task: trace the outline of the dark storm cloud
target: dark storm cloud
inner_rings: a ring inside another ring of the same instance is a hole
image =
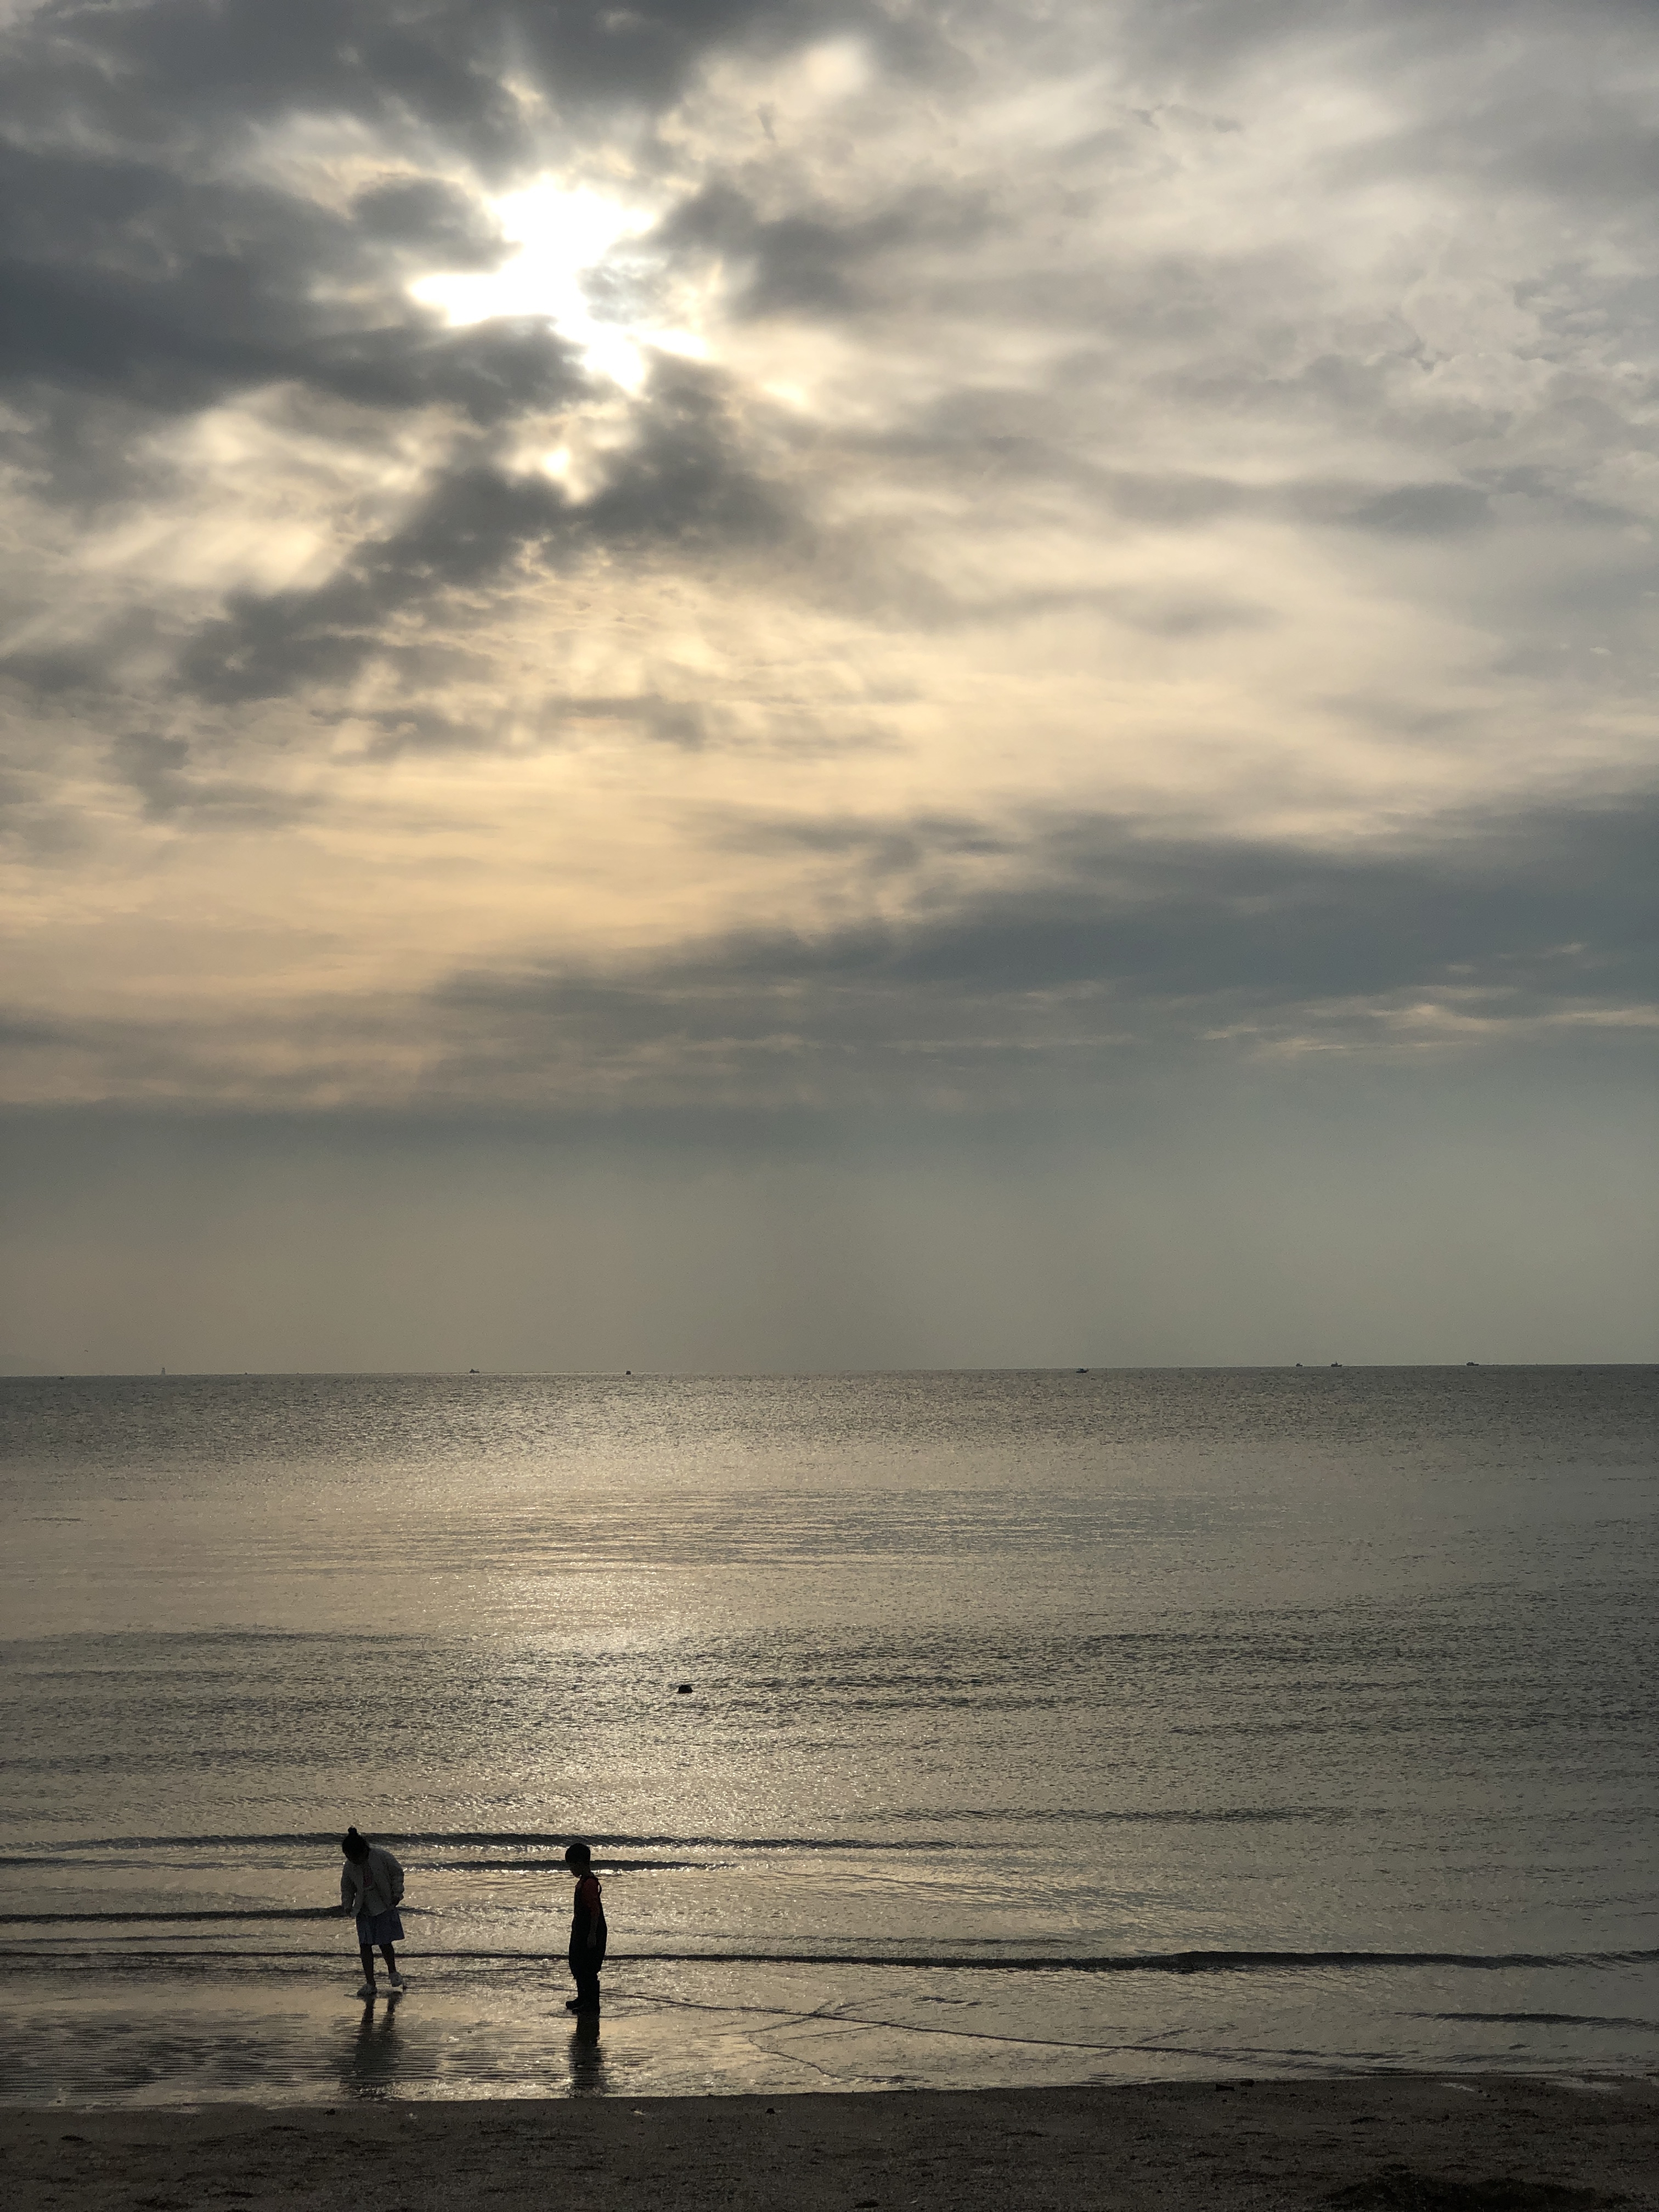
[[[665,960],[593,973],[466,974],[434,995],[434,1016],[497,1077],[552,1075],[573,1055],[600,1077],[636,1066],[640,1083],[698,1089],[814,1084],[902,1091],[1002,1066],[997,1095],[1085,1080],[1139,1045],[1170,1046],[1231,1036],[1255,1044],[1388,1045],[1400,1017],[1426,1004],[1486,1029],[1605,1019],[1650,1001],[1659,945],[1659,898],[1650,860],[1659,826],[1659,802],[1645,796],[1619,808],[1464,822],[1417,848],[1322,854],[1295,846],[1144,838],[1123,823],[1092,819],[1051,829],[1030,848],[1025,883],[939,902],[906,922],[860,922],[817,935],[750,931]],[[907,851],[960,848],[960,827],[944,823],[886,832],[844,825],[847,857],[878,871],[897,838]]]

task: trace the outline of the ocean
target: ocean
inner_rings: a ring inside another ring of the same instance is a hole
[[[1496,2068],[1580,2078],[1659,2064],[1659,1368],[1313,1370],[890,1374],[793,1377],[177,1376],[3,1382],[4,1794],[0,1813],[0,2100],[92,2105],[937,2086]],[[333,1915],[345,1825],[388,1842],[406,1865],[406,1996],[364,2007],[352,1931]],[[569,1838],[592,1843],[612,1930],[602,2025],[574,2029],[565,2011]]]

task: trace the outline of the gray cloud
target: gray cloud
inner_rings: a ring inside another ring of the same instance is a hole
[[[1378,70],[1405,58],[1435,87],[1441,59],[1447,52],[1478,54],[1483,64],[1482,77],[1502,88],[1532,46],[1554,37],[1581,44],[1643,34],[1651,28],[1643,0],[1589,0],[1565,15],[1551,0],[1470,0],[1451,16],[1433,0],[1397,0],[1385,10],[1353,6],[1334,19],[1323,0],[1267,0],[1243,8],[1233,0],[1134,0],[1113,26],[1116,42],[1174,85],[1212,88],[1230,82],[1242,65],[1276,52],[1293,60],[1309,40],[1334,35],[1345,49]]]
[[[436,137],[483,164],[504,167],[524,159],[540,120],[527,120],[510,80],[533,83],[568,128],[590,106],[659,109],[674,100],[699,62],[714,48],[746,43],[774,49],[846,30],[860,30],[897,56],[915,45],[879,8],[853,0],[649,0],[623,8],[592,0],[444,0],[415,9],[386,0],[294,0],[278,19],[256,0],[152,0],[135,9],[70,4],[15,28],[7,108],[21,118],[75,116],[85,134],[164,146],[180,132],[195,143],[294,113],[351,117],[373,125],[390,141]]]
[[[283,383],[371,410],[447,406],[478,426],[557,405],[583,388],[566,349],[542,325],[498,322],[454,332],[411,308],[401,288],[410,272],[495,266],[503,247],[483,208],[450,179],[423,173],[441,147],[502,179],[544,158],[547,117],[527,118],[509,82],[538,85],[569,132],[589,106],[601,120],[671,101],[702,56],[732,40],[774,48],[848,26],[882,35],[884,19],[857,5],[779,6],[776,0],[677,0],[673,7],[441,5],[412,12],[380,0],[284,9],[281,24],[250,0],[156,0],[130,10],[70,5],[26,16],[0,39],[0,386],[23,411],[11,448],[35,478],[50,461],[61,495],[77,501],[131,488],[132,445],[143,415],[191,413],[229,394]],[[356,119],[374,131],[394,164],[343,208],[236,174],[248,133],[298,117]]]
[[[568,503],[544,478],[512,482],[486,465],[442,477],[400,529],[357,549],[344,574],[309,592],[228,594],[226,613],[202,626],[183,654],[180,671],[186,687],[204,699],[223,704],[279,696],[302,686],[344,684],[386,643],[383,627],[398,612],[427,604],[449,591],[490,583],[509,560],[530,548],[542,552],[565,528]]]
[[[684,751],[698,751],[709,739],[709,718],[698,705],[648,692],[613,695],[553,695],[540,702],[538,720],[544,743],[556,745],[591,723],[623,726],[631,737]],[[382,733],[369,749],[376,758],[388,759],[404,753],[460,753],[493,750],[498,735],[492,726],[458,718],[411,702],[367,715]]]
[[[1200,1086],[1244,1065],[1318,1055],[1381,1066],[1514,1052],[1650,1057],[1659,1036],[1659,903],[1650,865],[1659,800],[1635,793],[1621,805],[1468,820],[1427,838],[1338,854],[1280,844],[1160,836],[1109,817],[1028,825],[1021,841],[948,816],[895,823],[733,823],[734,842],[839,854],[846,881],[909,889],[907,914],[805,931],[756,927],[623,960],[468,967],[425,994],[241,1013],[207,1029],[186,1018],[9,1013],[13,1072],[37,1065],[68,1097],[307,1110],[346,1105],[434,1113],[949,1112],[952,1115],[1079,1109],[1174,1066]],[[124,765],[161,810],[219,800],[196,785],[183,748],[150,741],[129,746]],[[994,878],[921,895],[921,870],[942,858],[994,862]]]
[[[1337,854],[1286,846],[1149,836],[1122,823],[1095,819],[1048,828],[1027,848],[1023,882],[930,902],[908,921],[853,923],[814,935],[757,929],[664,957],[588,973],[475,971],[455,976],[432,1000],[440,1025],[465,1041],[460,1058],[433,1073],[436,1091],[483,1077],[525,1103],[574,1084],[629,1097],[913,1103],[930,1096],[1002,1106],[1079,1096],[1151,1048],[1419,1050],[1596,1023],[1650,1049],[1658,1018],[1659,904],[1650,864],[1659,802],[1642,796],[1622,806],[1450,825],[1427,843]],[[847,858],[878,873],[910,866],[920,854],[972,845],[960,825],[918,823],[883,833],[844,826]]]
[[[1609,64],[1652,28],[1641,9],[1188,4],[1072,10],[981,4],[892,16],[864,1],[690,0],[641,7],[158,1],[143,7],[56,6],[12,27],[0,89],[0,376],[21,521],[61,566],[19,562],[20,641],[6,668],[27,712],[72,703],[125,816],[192,840],[314,816],[256,778],[289,746],[327,753],[346,717],[371,732],[368,761],[569,740],[615,724],[641,790],[763,730],[775,744],[832,657],[850,701],[820,747],[860,764],[932,682],[943,702],[911,811],[875,790],[858,823],[814,792],[821,819],[770,827],[686,806],[676,834],[843,868],[833,926],[773,923],[735,894],[706,934],[630,966],[587,954],[478,962],[398,1018],[447,1041],[433,1084],[636,1088],[888,1083],[924,1058],[966,1097],[990,1064],[1013,1091],[1140,1042],[1396,1041],[1419,997],[1465,1028],[1609,1018],[1649,994],[1648,805],[1536,817],[1506,787],[1477,816],[1454,769],[1483,744],[1499,779],[1523,718],[1534,750],[1581,745],[1590,790],[1629,776],[1650,690],[1656,278],[1638,251],[1653,177],[1640,75]],[[409,299],[414,276],[498,268],[505,250],[487,195],[551,168],[572,177],[602,142],[609,164],[668,210],[584,279],[600,317],[660,316],[706,283],[754,376],[659,354],[637,394],[614,388],[539,316],[451,327]],[[82,509],[167,497],[191,524],[189,422],[228,400],[270,393],[272,534],[294,523],[292,557],[152,585],[145,556],[75,545]],[[1170,806],[1273,781],[1279,720],[1304,748],[1285,811],[1346,825],[1294,840],[1151,833],[1105,796],[1120,750],[1132,789],[1171,748]],[[696,104],[704,62],[782,57],[849,31],[875,56],[870,81],[824,124]],[[1261,105],[1308,79],[1376,94],[1287,181],[1265,147],[1261,205],[1237,215],[1205,164],[1262,136]],[[708,609],[746,559],[749,664],[723,639],[680,696],[653,655],[681,618],[649,595],[665,578]],[[158,1025],[153,1055],[117,1023],[88,1057],[234,1087],[240,1045]],[[1000,690],[1006,819],[957,799],[956,747],[983,762],[970,634]],[[1356,665],[1319,664],[1302,700],[1300,600],[1339,575]],[[1020,765],[1065,743],[1085,811],[1033,827]],[[583,630],[575,585],[603,568],[641,586],[604,653]],[[348,1089],[350,1030],[322,1024],[294,1060]],[[973,138],[972,100],[996,113],[1005,88],[1031,98],[1029,135]],[[568,488],[539,466],[584,409],[599,425]],[[1315,755],[1342,739],[1366,757],[1322,816]],[[1595,98],[1556,83],[1563,37],[1594,55]],[[1441,805],[1446,818],[1402,840],[1388,822]],[[1416,191],[1378,223],[1373,186]],[[1419,639],[1442,653],[1413,692]],[[1253,744],[1269,764],[1226,783]]]
[[[497,268],[510,251],[479,204],[448,180],[426,176],[389,174],[356,194],[349,209],[351,222],[368,237],[416,250],[426,268],[441,259],[442,266],[460,271]]]
[[[664,361],[635,412],[635,434],[594,495],[576,502],[544,475],[509,476],[487,460],[440,474],[410,516],[391,534],[358,545],[343,572],[310,592],[230,594],[225,614],[201,627],[181,658],[183,683],[200,697],[222,704],[275,696],[307,686],[347,682],[372,654],[418,659],[427,647],[404,647],[386,632],[394,617],[491,586],[514,562],[532,562],[555,570],[572,567],[590,548],[670,544],[685,550],[777,538],[789,526],[781,498],[748,466],[721,379],[690,364]]]
[[[745,194],[728,180],[720,179],[678,207],[657,234],[657,242],[672,252],[717,256],[744,272],[736,303],[750,317],[807,313],[836,316],[892,306],[902,278],[894,265],[896,257],[927,251],[971,249],[983,243],[999,220],[990,197],[982,186],[953,193],[936,187],[908,188],[870,215],[854,219],[829,206],[804,208],[779,217],[763,218]]]
[[[177,824],[201,817],[240,828],[274,830],[287,825],[315,811],[315,802],[275,793],[262,785],[221,774],[195,758],[190,741],[151,732],[131,732],[117,738],[111,749],[115,772],[140,798],[148,818]]]
[[[571,131],[582,114],[647,113],[679,97],[698,61],[718,50],[779,51],[849,29],[872,42],[884,65],[944,86],[974,70],[975,40],[1012,36],[1018,13],[986,6],[899,27],[878,9],[723,0],[666,9],[344,6],[286,10],[280,37],[260,7],[167,0],[139,9],[68,9],[26,21],[11,33],[3,291],[10,307],[0,368],[21,396],[34,453],[53,450],[60,489],[76,501],[125,482],[131,411],[191,412],[229,392],[281,383],[375,414],[444,407],[473,428],[500,428],[580,397],[585,380],[545,325],[499,321],[450,331],[411,309],[400,287],[413,266],[488,267],[502,249],[477,198],[419,166],[457,148],[504,173],[540,150],[507,80],[542,87]],[[1099,180],[1057,173],[869,187],[842,200],[802,175],[781,212],[737,173],[711,174],[671,213],[651,244],[672,263],[717,254],[745,270],[732,304],[750,316],[813,314],[834,324],[945,314],[1070,330],[1046,391],[950,392],[864,444],[917,468],[991,471],[999,494],[1052,483],[1147,526],[1201,527],[1230,513],[1340,521],[1383,535],[1433,540],[1491,523],[1496,492],[1521,505],[1589,507],[1587,475],[1631,430],[1610,417],[1523,484],[1513,463],[1466,450],[1401,416],[1401,376],[1419,379],[1421,342],[1398,320],[1350,352],[1275,360],[1304,307],[1305,266],[1285,248],[1145,256],[1066,249],[1066,225],[1099,204]],[[1098,450],[1102,339],[1192,354],[1161,372],[1169,396],[1194,407],[1391,426],[1408,447],[1400,481],[1244,483],[1219,471],[1133,468]],[[1546,91],[1509,9],[1354,11],[1370,68],[1403,72],[1450,145],[1506,148],[1524,164]],[[347,674],[362,662],[367,623],[417,598],[398,536],[363,541],[340,580],[349,606],[337,621],[299,598],[240,596],[186,657],[191,683],[225,703]],[[1168,98],[1114,115],[1121,147],[1237,119],[1184,101],[1271,50],[1293,59],[1330,28],[1320,7],[1205,5],[1121,10],[1109,27],[1127,80],[1161,72]],[[704,430],[672,450],[659,409],[587,521],[595,538],[682,536],[693,503],[716,532],[780,500],[756,491],[759,465],[725,441],[726,514],[716,523]],[[238,131],[295,116],[358,118],[396,161],[343,209],[224,175],[223,149]],[[411,532],[454,526],[475,549],[492,534],[498,568],[561,534],[521,486],[486,491],[492,462],[465,453],[440,461]],[[1173,636],[1271,618],[1205,593],[1121,606],[1123,619]],[[1037,66],[1082,63],[1099,32],[1048,11],[1029,28]],[[1368,141],[1364,157],[1390,174],[1430,163],[1430,120]],[[590,283],[602,310],[658,279],[623,258]],[[1575,15],[1586,36],[1626,36],[1640,15],[1611,5]],[[1570,106],[1553,125],[1565,142],[1596,141],[1598,114]],[[1017,250],[1031,226],[1055,228],[1053,254]],[[1569,162],[1534,176],[1559,196],[1576,191]],[[923,614],[931,587],[896,580],[907,613]],[[1540,8],[1527,21],[1544,52],[1555,17]],[[1067,172],[1101,150],[1089,139],[1066,149]],[[986,258],[997,241],[1015,241],[1012,267]],[[1511,35],[1498,66],[1488,49],[1499,26]],[[939,622],[964,616],[933,588]],[[1598,490],[1609,524],[1625,511]]]
[[[289,196],[203,181],[191,184],[152,165],[25,153],[0,149],[0,206],[9,210],[0,258],[0,386],[30,393],[73,393],[166,414],[201,409],[228,392],[288,381],[369,408],[451,405],[481,424],[569,397],[583,386],[566,348],[543,326],[500,322],[450,332],[399,298],[374,250],[389,235],[405,240],[423,212],[434,253],[451,249],[459,196],[440,185],[396,187],[400,229],[331,215]]]
[[[548,712],[556,723],[566,720],[577,723],[591,720],[620,721],[629,725],[654,742],[689,750],[701,748],[707,738],[707,718],[694,706],[653,694],[611,696],[561,696],[548,701]]]
[[[1473,486],[1449,483],[1404,485],[1363,501],[1346,518],[1357,526],[1409,536],[1438,537],[1458,534],[1478,528],[1492,519],[1487,495]]]

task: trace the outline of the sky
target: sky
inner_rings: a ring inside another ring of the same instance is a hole
[[[1651,1358],[1659,1305],[1654,1099],[1659,443],[1659,19],[1623,0],[0,0],[0,726],[3,726],[3,1370],[757,1368]]]

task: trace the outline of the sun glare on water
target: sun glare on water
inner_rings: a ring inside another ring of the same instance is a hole
[[[452,326],[461,327],[500,316],[543,319],[580,349],[585,366],[630,391],[638,390],[647,371],[644,349],[654,348],[701,358],[707,349],[695,333],[597,317],[581,279],[598,268],[616,247],[649,231],[658,218],[653,211],[625,204],[588,187],[544,180],[489,203],[505,237],[518,251],[492,271],[434,273],[410,287],[414,299],[442,313]]]

